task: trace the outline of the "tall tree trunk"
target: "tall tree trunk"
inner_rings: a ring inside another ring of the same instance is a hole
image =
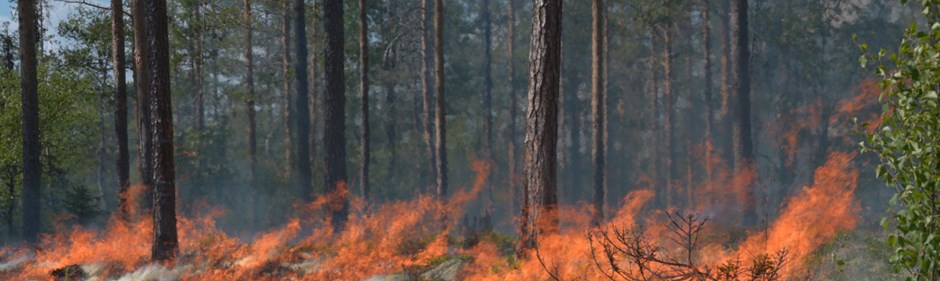
[[[593,140],[592,153],[594,197],[593,223],[600,223],[603,219],[604,196],[606,191],[607,176],[605,163],[606,159],[606,140],[604,136],[605,124],[605,118],[604,103],[606,99],[604,89],[604,72],[606,67],[603,54],[604,20],[604,15],[606,11],[606,3],[602,0],[592,0],[592,48],[591,52],[592,68],[592,98],[591,102],[592,116],[592,130]]]
[[[345,139],[345,120],[344,45],[343,0],[324,0],[324,11],[323,20],[325,36],[324,63],[325,68],[324,125],[324,134],[325,174],[327,193],[337,192],[331,204],[332,224],[337,230],[342,229],[345,223],[348,211],[348,204],[345,190],[347,181]]]
[[[425,127],[424,134],[424,140],[426,148],[426,152],[429,159],[429,165],[427,170],[428,178],[436,178],[437,156],[434,148],[433,109],[431,104],[432,100],[430,73],[431,56],[430,52],[429,43],[431,30],[430,23],[430,4],[429,0],[421,0],[422,10],[422,31],[420,45],[421,45],[422,81],[422,105],[424,116]]]
[[[493,141],[492,132],[492,92],[493,82],[491,70],[492,68],[492,30],[490,4],[490,0],[481,0],[482,5],[481,14],[484,36],[483,41],[484,45],[483,68],[484,87],[483,96],[483,143],[482,148],[483,152],[483,156],[486,161],[492,161],[492,145]]]
[[[293,152],[292,150],[293,146],[292,139],[294,138],[292,134],[294,125],[291,112],[293,103],[291,89],[291,80],[289,76],[290,72],[290,24],[291,20],[290,16],[291,0],[284,0],[283,20],[281,34],[281,40],[283,56],[282,57],[282,69],[284,100],[285,105],[283,112],[284,116],[285,136],[284,140],[285,160],[285,177],[289,179],[292,177],[292,170],[296,169],[292,156]]]
[[[483,35],[484,46],[483,69],[484,85],[483,102],[483,139],[482,152],[484,161],[490,162],[494,162],[493,151],[493,123],[492,94],[493,83],[492,74],[492,26],[490,4],[490,0],[482,0],[481,16],[482,20],[484,34]],[[484,201],[484,212],[492,212],[494,197],[493,186],[489,184],[485,184],[486,192],[487,195]]]
[[[310,140],[309,151],[309,161],[312,167],[316,165],[318,132],[319,126],[318,117],[319,109],[317,105],[319,101],[317,86],[318,71],[318,51],[317,38],[319,10],[318,1],[312,1],[310,6],[312,15],[307,26],[311,26],[308,38],[308,50],[315,50],[311,53],[308,53],[309,57],[308,79],[309,87],[308,111],[310,116],[310,127],[308,139]]]
[[[112,39],[113,71],[115,82],[114,94],[115,104],[115,127],[117,146],[117,154],[116,165],[118,177],[119,193],[119,204],[118,208],[120,216],[124,219],[129,218],[130,210],[127,209],[126,192],[129,186],[129,162],[128,143],[127,120],[127,102],[125,64],[125,51],[123,13],[123,1],[119,0],[111,0],[112,24]]]
[[[753,147],[751,136],[750,87],[749,67],[750,55],[748,33],[747,0],[736,0],[732,2],[731,33],[732,42],[731,51],[734,66],[732,83],[735,102],[732,113],[734,122],[732,128],[732,144],[734,156],[734,170],[736,175],[754,166]],[[754,188],[757,187],[753,184],[745,188],[748,192],[746,207],[744,215],[744,224],[754,224],[757,217],[756,211],[757,209]]]
[[[150,105],[150,80],[147,36],[148,30],[145,23],[145,9],[143,0],[131,0],[131,7],[133,11],[132,23],[134,34],[133,40],[135,64],[134,68],[135,86],[137,98],[136,113],[137,117],[138,151],[138,167],[141,183],[145,188],[143,209],[148,210],[152,209],[153,197],[153,158],[151,128],[151,121],[152,117]]]
[[[713,108],[713,101],[712,90],[713,84],[711,70],[712,65],[711,54],[709,19],[709,0],[702,0],[702,40],[703,50],[704,96],[704,139],[705,143],[704,150],[704,158],[702,164],[704,166],[705,174],[704,182],[706,186],[711,186],[713,178],[712,155],[712,149],[714,144],[712,138]]]
[[[361,153],[360,183],[362,186],[362,196],[367,202],[370,197],[369,174],[370,149],[369,132],[369,80],[368,73],[369,69],[368,54],[368,27],[366,11],[366,0],[359,0],[360,9],[359,14],[359,53],[360,75],[360,88],[361,110],[362,117],[361,138],[362,146]]]
[[[435,131],[436,136],[435,140],[436,156],[437,194],[439,198],[444,198],[447,193],[447,174],[445,116],[444,99],[444,68],[443,45],[443,4],[442,0],[435,0],[434,19],[435,31],[434,35],[435,47],[435,98]]]
[[[28,242],[37,244],[41,227],[41,169],[40,156],[41,150],[39,120],[38,87],[37,67],[38,63],[37,52],[38,31],[37,10],[37,0],[20,0],[17,5],[17,11],[19,18],[19,31],[21,71],[21,84],[23,151],[23,234]]]
[[[648,89],[651,100],[651,118],[649,118],[649,130],[652,133],[654,146],[652,151],[651,160],[652,163],[651,174],[655,175],[654,179],[659,187],[658,194],[664,186],[666,176],[663,172],[664,156],[662,142],[662,121],[661,117],[662,109],[660,102],[657,66],[659,61],[656,52],[656,37],[654,29],[651,28],[648,32],[649,43],[648,48],[649,55],[647,64],[648,70],[647,77]],[[658,199],[662,205],[665,205],[665,199]]]
[[[671,7],[666,6],[667,17],[663,27],[663,87],[663,128],[663,137],[667,147],[666,154],[663,158],[665,162],[662,169],[664,170],[664,181],[662,186],[664,193],[665,206],[671,206],[674,202],[674,195],[671,187],[674,180],[678,178],[678,172],[677,161],[675,161],[677,147],[675,143],[674,132],[675,113],[674,104],[674,99],[672,91],[672,24],[670,17]]]
[[[151,82],[149,92],[152,99],[151,110],[153,114],[152,129],[154,160],[154,191],[152,260],[156,262],[174,261],[179,251],[177,236],[176,219],[176,199],[174,163],[173,122],[169,70],[169,54],[167,12],[167,3],[163,0],[142,0],[144,7],[144,16],[147,29],[148,57],[148,65]]]
[[[518,103],[515,91],[514,78],[515,73],[514,54],[515,51],[514,38],[515,13],[514,0],[508,0],[507,47],[508,73],[507,78],[509,101],[509,121],[508,162],[508,185],[510,189],[510,204],[509,213],[515,213],[515,204],[519,199],[520,192],[516,190],[516,147],[517,131],[516,133],[517,103]]]
[[[313,198],[312,173],[310,162],[310,140],[309,136],[310,126],[310,114],[308,89],[307,64],[307,46],[305,14],[304,0],[293,0],[295,47],[296,57],[294,60],[294,77],[296,96],[295,104],[296,116],[295,122],[297,131],[295,136],[296,148],[296,157],[298,182],[300,195],[305,202],[310,202]]]
[[[245,85],[247,89],[247,93],[246,108],[248,120],[248,149],[249,155],[248,186],[247,195],[248,205],[252,206],[248,221],[253,225],[257,225],[258,221],[258,208],[254,201],[256,197],[252,195],[257,193],[257,180],[256,176],[257,170],[257,141],[255,100],[254,75],[253,44],[251,4],[251,0],[244,0],[245,42],[245,56],[247,64],[247,70],[245,80]]]
[[[561,57],[562,0],[533,0],[532,35],[529,59],[530,60],[528,100],[528,110],[526,124],[524,178],[523,185],[526,195],[523,207],[522,230],[520,242],[520,249],[530,249],[537,247],[538,235],[557,232],[558,226],[556,184],[556,161],[557,119]]]
[[[198,133],[203,129],[205,121],[204,92],[203,54],[204,36],[204,24],[201,8],[203,4],[202,0],[197,0],[194,4],[194,19],[196,27],[195,30],[195,48],[192,56],[194,69],[193,79],[195,88],[194,107],[194,127]],[[199,153],[200,157],[197,158],[197,167],[201,165],[202,153]],[[202,150],[201,144],[196,150]]]
[[[98,97],[98,101],[97,110],[99,114],[98,124],[99,128],[97,154],[98,158],[96,176],[97,190],[99,198],[97,207],[101,210],[106,210],[105,198],[104,193],[105,185],[107,185],[106,174],[107,153],[106,148],[108,141],[106,130],[106,113],[107,81],[108,70],[104,58],[97,63],[100,70],[101,91]]]
[[[723,2],[723,10],[720,20],[721,27],[720,50],[720,70],[721,74],[720,83],[720,93],[721,99],[717,119],[719,123],[718,130],[720,137],[716,137],[724,147],[722,155],[722,159],[726,161],[727,168],[734,167],[734,161],[733,152],[731,148],[732,136],[732,117],[729,108],[729,103],[732,98],[731,87],[731,65],[732,63],[730,41],[730,26],[731,8],[729,3]]]

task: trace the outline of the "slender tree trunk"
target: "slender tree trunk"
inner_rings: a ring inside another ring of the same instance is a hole
[[[444,80],[443,33],[443,4],[442,0],[435,0],[434,18],[435,32],[434,36],[435,38],[435,93],[435,131],[436,136],[435,140],[436,156],[437,194],[439,198],[445,198],[448,190],[447,181],[446,135],[445,113],[444,102]]]
[[[665,180],[666,176],[663,172],[664,160],[663,146],[661,144],[663,139],[662,132],[662,122],[661,115],[662,111],[659,94],[657,66],[659,61],[656,52],[656,37],[654,29],[649,29],[648,34],[649,41],[648,50],[649,54],[647,66],[648,67],[647,80],[649,93],[651,100],[651,116],[649,125],[649,129],[652,133],[654,146],[651,157],[652,161],[652,169],[651,173],[655,175],[656,182],[660,190],[656,193],[665,195],[662,191],[665,185]],[[665,199],[659,199],[663,206],[665,205]]]
[[[483,72],[484,81],[483,102],[483,157],[488,161],[492,161],[492,144],[493,140],[492,133],[492,92],[493,82],[491,70],[492,68],[492,30],[490,4],[490,0],[481,0],[482,6],[481,16],[484,34],[483,43],[484,41]]]
[[[734,0],[732,4],[731,29],[732,45],[731,51],[734,66],[732,83],[735,102],[733,109],[732,145],[734,153],[734,168],[735,174],[739,174],[748,169],[753,168],[753,146],[751,135],[750,88],[749,66],[750,58],[748,27],[748,5],[746,0]],[[756,206],[755,190],[756,186],[752,184],[746,188],[748,192],[746,207],[744,215],[744,223],[750,225],[756,222],[757,217],[756,210],[761,209]]]
[[[193,56],[194,74],[194,84],[195,90],[194,107],[195,115],[194,126],[197,132],[201,132],[204,127],[205,113],[204,99],[205,93],[204,87],[203,58],[204,33],[204,25],[201,7],[203,4],[202,0],[197,0],[194,4],[194,18],[196,25],[195,44],[195,48]],[[202,156],[196,159],[199,167],[203,157]],[[196,149],[201,150],[201,145]]]
[[[294,59],[294,77],[296,96],[295,104],[296,116],[295,122],[297,131],[295,141],[297,145],[296,150],[296,155],[298,182],[300,195],[306,203],[313,199],[313,191],[310,158],[310,140],[309,136],[310,126],[310,119],[307,68],[307,46],[305,14],[304,0],[293,0],[295,44],[296,59]]]
[[[667,207],[674,203],[674,195],[671,187],[674,180],[678,178],[678,170],[675,159],[676,155],[676,147],[674,135],[674,124],[675,120],[674,99],[672,91],[672,23],[669,15],[671,7],[667,7],[667,18],[663,28],[663,101],[663,137],[667,147],[666,154],[663,158],[665,162],[662,169],[664,170],[664,180],[663,184],[664,198]]]
[[[523,184],[526,195],[522,213],[524,217],[520,242],[520,249],[530,249],[537,247],[538,235],[557,232],[558,226],[556,184],[556,161],[557,119],[561,57],[562,0],[533,0],[532,35],[529,59],[530,60],[527,120],[526,124],[524,178]]]
[[[511,196],[509,212],[512,213],[516,212],[515,203],[520,200],[520,192],[516,190],[517,184],[516,165],[516,149],[517,131],[516,133],[517,103],[518,103],[515,91],[514,78],[515,73],[514,54],[515,51],[514,38],[515,13],[514,0],[508,0],[507,47],[508,73],[507,78],[509,101],[509,121],[508,162],[509,177],[508,184]]]
[[[249,154],[248,181],[248,190],[246,191],[248,203],[251,207],[248,220],[253,225],[257,225],[259,211],[253,195],[257,193],[257,141],[256,118],[255,102],[256,98],[254,83],[254,61],[252,51],[254,47],[253,43],[252,14],[251,0],[244,0],[245,41],[245,48],[244,53],[247,63],[245,81],[247,92],[246,108],[248,120],[248,150]]]
[[[604,135],[605,120],[604,103],[606,99],[604,91],[604,78],[605,64],[603,51],[604,23],[603,17],[606,12],[606,3],[602,0],[592,0],[592,48],[591,52],[592,68],[592,98],[591,102],[592,116],[592,130],[593,140],[592,153],[594,197],[593,223],[598,224],[603,220],[604,194],[605,196],[607,178],[605,161],[606,161],[605,149],[606,145]]]
[[[335,229],[342,229],[346,220],[348,209],[345,192],[347,180],[345,143],[345,103],[344,62],[345,58],[344,45],[343,0],[324,0],[324,13],[323,20],[325,36],[324,63],[325,68],[324,131],[325,176],[327,193],[338,192],[331,206],[332,222]]]
[[[120,215],[123,219],[129,218],[130,211],[127,209],[126,192],[130,184],[129,177],[129,162],[128,143],[127,120],[127,102],[125,64],[125,51],[123,13],[123,1],[119,0],[111,0],[112,24],[112,39],[113,71],[115,82],[114,94],[115,104],[115,127],[117,146],[117,154],[116,165],[118,177],[119,193],[119,204],[118,208]]]
[[[753,158],[753,144],[751,138],[750,93],[750,80],[749,65],[750,57],[748,27],[748,9],[746,0],[734,0],[733,5],[733,13],[731,20],[733,45],[732,46],[732,54],[734,58],[734,68],[733,90],[736,97],[733,116],[735,121],[735,137],[736,171],[740,171],[744,165],[750,165]]]
[[[315,50],[311,53],[308,53],[309,57],[308,79],[309,87],[308,112],[310,112],[310,127],[308,139],[310,140],[309,151],[309,161],[314,168],[317,161],[317,142],[319,134],[318,130],[320,124],[318,121],[318,113],[320,113],[318,106],[319,98],[317,87],[318,77],[317,69],[318,65],[318,52],[317,39],[319,8],[318,1],[312,1],[311,6],[312,13],[308,26],[311,26],[308,38],[308,50]]]
[[[281,34],[281,41],[283,54],[282,59],[282,69],[284,100],[285,105],[283,113],[284,117],[285,135],[284,142],[286,174],[286,178],[290,179],[293,175],[292,170],[296,169],[292,156],[293,152],[292,150],[293,146],[292,139],[294,138],[292,134],[294,123],[291,115],[293,104],[291,89],[290,68],[290,24],[291,20],[290,16],[291,0],[284,0],[283,20]]]
[[[730,34],[730,4],[723,1],[723,12],[720,21],[721,25],[720,52],[720,70],[721,74],[720,95],[721,96],[720,107],[717,118],[719,122],[719,127],[720,137],[716,137],[716,139],[720,138],[721,142],[725,149],[722,152],[722,159],[726,160],[729,168],[734,166],[734,161],[733,152],[730,148],[731,144],[732,124],[731,126],[732,118],[729,108],[729,101],[732,95],[731,90],[731,73]]]
[[[40,156],[41,150],[39,120],[38,87],[37,67],[38,63],[37,50],[38,33],[37,8],[37,0],[20,0],[17,5],[17,11],[19,18],[19,31],[21,71],[21,84],[23,152],[23,234],[28,242],[37,244],[41,228],[41,170]]]
[[[369,80],[368,73],[369,69],[368,54],[368,25],[366,11],[366,0],[359,0],[360,9],[359,12],[359,53],[360,75],[360,88],[361,110],[362,117],[361,138],[362,146],[361,153],[360,183],[362,186],[362,196],[367,202],[370,197],[369,174],[370,151],[369,128]]]
[[[252,25],[251,4],[250,0],[244,0],[244,14],[246,38],[245,47],[245,55],[247,63],[247,70],[245,79],[245,83],[248,93],[248,98],[246,102],[246,107],[248,119],[248,133],[249,167],[248,176],[249,188],[253,191],[257,186],[256,172],[257,158],[256,123],[255,100],[254,77],[253,55],[252,52],[253,47],[252,36]]]
[[[97,190],[99,198],[97,207],[101,210],[106,210],[104,191],[107,182],[105,174],[107,173],[106,163],[108,162],[106,147],[108,140],[106,132],[106,115],[107,107],[106,103],[107,91],[107,76],[108,70],[106,64],[103,59],[97,63],[100,70],[101,91],[98,97],[98,103],[97,108],[99,115],[98,125],[99,127],[97,154],[98,158],[96,176]]]
[[[705,174],[704,182],[706,186],[711,186],[713,178],[712,155],[712,148],[714,144],[712,139],[713,109],[713,101],[712,90],[713,84],[711,70],[712,66],[711,53],[709,20],[709,0],[702,0],[702,37],[703,50],[704,96],[704,137],[705,143],[704,150],[704,160],[702,164],[704,166]]]
[[[422,66],[422,91],[423,95],[422,104],[425,125],[424,138],[427,154],[429,161],[428,178],[437,178],[436,171],[437,164],[436,163],[437,159],[436,152],[434,148],[433,109],[431,103],[432,102],[430,64],[431,57],[429,44],[431,30],[430,23],[430,4],[429,0],[421,0],[422,9],[421,60]]]
[[[149,92],[152,99],[151,110],[153,114],[152,129],[154,160],[154,184],[153,237],[152,260],[156,262],[164,262],[174,260],[179,250],[177,237],[176,214],[173,130],[173,123],[169,73],[169,48],[168,41],[167,4],[165,0],[142,0],[144,7],[144,16],[147,29],[148,57],[148,65],[151,81]]]
[[[483,73],[484,81],[483,106],[483,133],[482,158],[486,161],[491,163],[494,162],[493,151],[493,119],[492,96],[493,81],[492,74],[492,25],[490,5],[490,0],[482,0],[481,16],[482,20],[484,35],[484,42]],[[485,183],[486,195],[483,208],[485,212],[492,212],[494,200],[494,193],[492,185]]]
[[[146,37],[149,31],[146,27],[145,18],[144,0],[131,0],[131,6],[133,13],[132,23],[134,32],[133,40],[135,63],[134,70],[137,101],[136,109],[137,113],[138,153],[138,169],[141,182],[145,187],[144,204],[143,209],[148,210],[152,209],[153,197],[153,158],[151,128],[151,121],[152,117],[150,105],[151,101],[149,92],[150,88],[149,60],[148,56],[149,48]]]

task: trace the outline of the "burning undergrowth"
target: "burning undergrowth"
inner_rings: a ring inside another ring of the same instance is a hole
[[[468,207],[486,187],[491,168],[487,161],[474,162],[475,177],[472,187],[461,189],[444,201],[431,196],[372,205],[352,196],[350,217],[342,231],[335,231],[327,215],[337,196],[345,196],[346,188],[291,209],[294,214],[285,224],[247,239],[238,239],[215,225],[226,212],[216,209],[200,215],[179,218],[180,253],[174,264],[153,264],[149,262],[152,221],[143,213],[124,219],[114,216],[104,228],[60,227],[34,247],[9,247],[0,249],[0,280],[357,280],[459,279],[464,280],[604,280],[622,273],[646,276],[651,280],[703,276],[719,280],[733,280],[764,273],[780,280],[809,279],[808,263],[819,249],[842,232],[854,229],[861,219],[855,194],[859,176],[854,153],[830,150],[809,176],[811,185],[786,187],[797,191],[784,200],[773,220],[761,226],[743,226],[743,214],[751,207],[750,188],[761,188],[754,167],[731,172],[707,141],[698,156],[712,170],[710,179],[692,187],[689,200],[679,206],[660,206],[656,188],[651,184],[637,184],[616,207],[606,210],[607,220],[596,227],[591,224],[591,207],[584,205],[563,205],[558,208],[561,227],[558,233],[540,236],[538,251],[516,253],[514,237],[492,231],[492,227],[467,231],[461,222]],[[837,103],[838,111],[829,121],[842,120],[870,105],[855,99]],[[797,122],[793,130],[780,130],[777,137],[796,147],[795,135],[802,130],[818,131],[820,125],[810,122]],[[804,112],[815,112],[819,104],[811,104]],[[137,186],[129,193],[138,195],[143,189]],[[862,95],[868,97],[870,93],[863,83]],[[131,199],[130,209],[139,209]]]
[[[590,227],[590,212],[585,208],[563,205],[559,212],[564,225],[559,233],[541,237],[539,251],[515,257],[511,242],[500,241],[498,233],[472,244],[461,243],[464,238],[454,232],[463,205],[475,198],[486,181],[489,166],[476,164],[476,183],[467,192],[456,194],[444,204],[432,197],[424,196],[408,201],[393,202],[367,208],[362,200],[353,200],[353,211],[345,230],[336,233],[321,213],[331,199],[328,195],[301,207],[297,218],[278,228],[259,235],[250,241],[241,241],[220,230],[214,223],[223,212],[212,212],[201,217],[180,219],[181,253],[174,265],[153,265],[149,263],[151,220],[138,217],[127,222],[114,217],[104,229],[69,228],[56,230],[55,235],[45,236],[37,248],[7,248],[0,251],[0,278],[11,280],[42,280],[69,275],[71,279],[109,280],[358,280],[387,275],[413,276],[445,270],[464,280],[545,280],[551,272],[563,278],[605,279],[605,272],[595,259],[598,245],[591,229],[619,229],[641,234],[664,256],[682,256],[682,248],[670,240],[665,213],[677,211],[654,208],[651,203],[657,194],[650,189],[641,189],[628,193],[619,209],[609,211],[610,219],[599,228]],[[789,255],[780,272],[786,278],[795,278],[804,272],[803,261],[821,245],[831,240],[838,232],[853,229],[858,221],[854,192],[858,175],[851,162],[855,155],[848,153],[832,153],[825,164],[816,170],[814,183],[789,199],[775,222],[766,229],[751,229],[745,238],[734,241],[721,233],[720,225],[707,225],[693,258],[701,268],[715,268],[732,260],[745,259],[786,249]],[[708,204],[732,205],[738,198],[717,191],[690,211],[703,211]],[[730,176],[724,184],[740,184],[741,177]]]

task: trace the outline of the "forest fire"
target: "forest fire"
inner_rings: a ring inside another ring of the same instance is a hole
[[[255,239],[244,241],[230,237],[216,227],[214,222],[221,212],[199,217],[181,219],[181,255],[176,263],[165,268],[149,264],[150,219],[140,217],[126,223],[114,217],[104,230],[77,228],[57,231],[55,235],[45,237],[38,248],[4,248],[0,276],[14,280],[46,280],[52,271],[75,265],[90,280],[131,280],[154,273],[160,280],[360,280],[376,276],[400,274],[420,274],[451,260],[462,280],[540,280],[557,273],[561,278],[603,279],[605,273],[594,266],[598,241],[592,239],[588,209],[565,205],[560,212],[563,226],[560,233],[542,238],[538,252],[530,252],[520,261],[507,254],[508,249],[497,240],[484,239],[467,248],[461,241],[462,237],[451,235],[465,203],[475,200],[488,174],[488,166],[478,162],[476,183],[468,192],[457,195],[445,204],[430,197],[384,204],[365,209],[362,200],[353,204],[354,213],[344,231],[334,234],[329,223],[316,214],[330,200],[325,197],[303,207],[299,216],[280,228],[257,235]],[[749,260],[760,254],[786,250],[789,256],[781,271],[782,277],[795,278],[804,274],[803,261],[821,245],[828,242],[839,232],[854,228],[858,219],[853,195],[858,174],[850,164],[855,154],[834,152],[823,166],[815,170],[814,183],[789,199],[777,219],[766,229],[755,229],[737,243],[722,235],[710,235],[704,238],[694,254],[701,267],[715,268],[734,259]],[[650,203],[656,195],[652,190],[642,189],[631,192],[622,200],[623,204],[600,229],[622,229],[642,233],[654,243],[660,244],[664,255],[681,255],[680,249],[670,246],[664,213],[676,210],[652,209]],[[712,188],[706,192],[716,197],[701,202],[692,211],[702,211],[738,202],[733,189],[722,192]],[[715,186],[728,186],[751,180],[749,175],[739,175]],[[721,225],[707,225],[708,233],[721,234]],[[447,211],[448,220],[445,226],[433,223],[440,220],[443,209]]]
[[[879,100],[895,91],[914,96],[900,105],[937,107],[936,85],[899,74],[887,82],[863,78],[854,61],[859,55],[840,48],[858,31],[903,29],[904,11],[886,11],[888,4],[766,1],[581,1],[535,0],[519,11],[512,0],[446,1],[230,0],[216,1],[112,0],[109,7],[83,1],[63,1],[84,7],[60,23],[55,49],[44,48],[43,2],[17,1],[19,40],[0,29],[0,182],[0,243],[0,280],[176,281],[223,280],[481,280],[776,281],[888,276],[890,272],[843,274],[844,257],[862,250],[881,266],[907,249],[859,245],[839,248],[837,244],[881,239],[885,234],[871,230],[874,205],[886,195],[866,188],[886,173],[903,173],[902,164],[875,167],[872,160],[859,154],[858,134],[886,143],[876,132],[891,132],[892,114],[936,117],[922,108],[903,110]],[[933,139],[908,141],[919,158],[934,152]],[[358,9],[358,38],[350,37],[347,22]],[[516,39],[516,28],[532,24],[522,32],[532,40]],[[899,154],[891,144],[878,160]]]

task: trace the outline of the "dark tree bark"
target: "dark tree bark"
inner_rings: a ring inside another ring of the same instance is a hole
[[[492,130],[492,121],[493,117],[492,102],[492,90],[493,86],[492,71],[492,30],[490,4],[490,0],[482,0],[481,16],[484,34],[483,40],[484,44],[483,69],[482,70],[484,79],[483,104],[483,144],[482,146],[483,158],[488,161],[492,161],[492,145],[493,141]]]
[[[123,13],[123,1],[119,0],[111,0],[113,73],[115,81],[114,95],[115,103],[115,126],[117,146],[117,154],[116,165],[118,177],[119,193],[118,197],[119,201],[118,209],[121,217],[125,219],[129,218],[130,210],[127,209],[126,192],[130,184],[129,179],[129,162],[128,143],[127,120],[127,99],[125,73],[125,51]]]
[[[732,54],[734,61],[733,91],[736,99],[733,109],[734,122],[735,171],[741,171],[745,165],[751,165],[753,160],[753,145],[751,137],[750,94],[750,78],[749,67],[750,57],[748,27],[748,9],[746,0],[735,0],[732,4],[731,30],[732,36]]]
[[[38,31],[37,10],[37,0],[20,0],[17,5],[17,9],[19,24],[21,73],[21,81],[23,152],[23,234],[28,242],[37,244],[41,227],[41,189],[41,170],[40,156],[41,150],[39,120],[38,87],[37,67],[38,63],[37,52]]]
[[[153,158],[151,133],[151,118],[150,81],[147,36],[148,31],[145,22],[144,0],[131,0],[131,7],[133,11],[132,25],[134,32],[134,72],[137,101],[136,110],[138,129],[138,167],[141,183],[145,186],[144,207],[147,211],[152,208],[153,196],[152,188],[153,184]]]
[[[284,139],[286,175],[287,179],[293,177],[292,172],[295,168],[292,159],[292,153],[293,140],[292,129],[294,125],[291,114],[293,101],[292,102],[290,71],[290,19],[291,0],[284,0],[283,20],[281,32],[281,40],[283,56],[282,57],[282,69],[284,100],[285,105],[283,114],[284,114],[285,137]]]
[[[533,0],[532,35],[529,59],[530,63],[529,75],[528,110],[526,123],[525,152],[523,175],[523,187],[526,195],[523,207],[522,230],[520,242],[520,249],[530,249],[537,247],[538,235],[557,232],[558,228],[556,185],[556,162],[557,120],[561,57],[562,0]]]
[[[605,103],[606,99],[604,88],[606,84],[604,74],[606,68],[603,50],[605,32],[604,19],[606,12],[606,3],[602,0],[592,0],[592,48],[591,52],[592,66],[592,98],[591,102],[592,114],[592,128],[593,142],[592,151],[594,202],[594,212],[592,218],[595,224],[600,223],[604,217],[603,211],[607,181],[606,168],[606,145],[605,132],[606,128]]]
[[[332,223],[336,229],[342,229],[348,215],[348,203],[346,199],[345,190],[347,181],[345,141],[345,100],[344,45],[343,0],[324,0],[324,10],[323,21],[325,36],[324,61],[325,70],[324,123],[324,144],[326,193],[338,192],[331,205]]]
[[[253,56],[252,51],[253,47],[252,36],[252,25],[251,4],[250,0],[244,0],[244,14],[246,38],[245,47],[245,55],[247,63],[247,70],[245,80],[245,85],[247,89],[248,98],[246,102],[246,107],[248,119],[248,133],[249,167],[248,175],[249,189],[254,190],[257,186],[256,176],[257,154],[256,125],[255,98]]]
[[[431,5],[429,0],[421,0],[422,7],[421,20],[422,24],[420,46],[421,52],[422,74],[422,107],[424,115],[423,118],[425,123],[424,138],[429,165],[427,170],[428,178],[437,178],[436,174],[437,160],[436,152],[434,148],[434,129],[432,99],[430,73],[431,56],[429,44],[431,30],[430,21],[431,13],[430,9]]]
[[[367,202],[370,197],[369,173],[370,151],[369,128],[369,80],[368,73],[369,69],[368,54],[368,27],[366,11],[366,0],[359,0],[360,9],[359,10],[359,53],[360,75],[360,88],[361,110],[362,118],[361,139],[362,144],[361,153],[360,183],[362,186],[362,195]]]
[[[148,65],[150,77],[150,83],[149,94],[152,99],[151,108],[153,115],[152,125],[154,182],[153,232],[152,261],[157,262],[164,262],[174,260],[179,250],[177,237],[176,214],[173,130],[173,123],[169,71],[169,54],[167,12],[167,4],[165,0],[142,0],[144,7],[144,18],[147,29],[148,57]]]
[[[299,190],[301,197],[306,203],[313,200],[312,172],[310,162],[310,140],[309,136],[310,126],[310,119],[307,68],[307,55],[305,11],[304,0],[293,0],[295,47],[296,57],[294,60],[294,78],[296,95],[295,106],[296,117],[295,122],[297,131],[295,136],[296,150],[296,162]]]
[[[435,154],[436,156],[437,196],[444,199],[448,191],[447,182],[446,135],[445,113],[444,110],[444,68],[443,45],[443,4],[442,0],[435,0],[434,19],[435,31],[434,35],[435,39],[435,94],[435,128],[434,133],[436,134],[435,143]]]
[[[732,128],[732,144],[734,157],[734,172],[738,174],[754,166],[753,145],[751,136],[750,85],[749,69],[750,57],[748,27],[748,5],[746,0],[736,0],[732,2],[731,25],[731,52],[733,60],[732,85],[735,105],[731,109],[734,122]],[[755,191],[756,185],[746,186],[748,202],[745,203],[744,224],[753,225],[757,218],[756,210],[760,210],[756,205]]]

